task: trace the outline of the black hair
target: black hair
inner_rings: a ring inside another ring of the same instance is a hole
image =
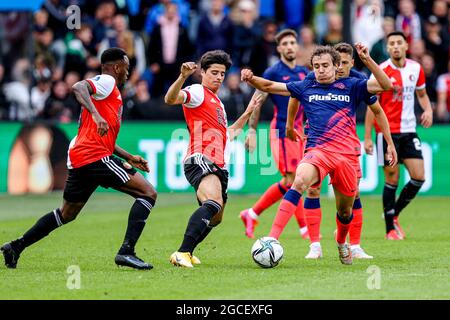
[[[101,58],[101,64],[104,64],[117,61],[124,60],[124,56],[126,56],[126,52],[122,49],[117,47],[113,47],[108,49],[107,49],[102,53]]]
[[[212,64],[220,64],[225,66],[226,70],[227,70],[231,67],[232,63],[231,59],[229,54],[221,50],[212,50],[214,51],[209,51],[203,54],[200,60],[200,68],[206,71]]]
[[[400,31],[395,31],[390,33],[389,33],[386,38],[387,39],[388,39],[392,36],[399,36],[403,37],[404,40],[407,41],[407,39],[404,33]]]

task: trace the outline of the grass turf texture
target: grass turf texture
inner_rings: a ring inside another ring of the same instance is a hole
[[[0,275],[0,299],[260,299],[450,299],[449,274],[450,257],[447,253],[450,242],[449,225],[449,198],[417,197],[402,214],[401,222],[408,238],[403,241],[384,241],[384,222],[381,218],[381,197],[362,197],[365,218],[362,241],[363,248],[376,258],[372,260],[354,260],[353,266],[344,266],[339,262],[337,250],[332,237],[335,226],[334,200],[322,199],[323,216],[321,229],[324,258],[316,261],[305,260],[309,242],[300,238],[295,218],[291,219],[280,239],[285,253],[281,264],[273,269],[262,269],[251,260],[250,249],[255,240],[245,238],[243,225],[238,215],[241,210],[251,206],[258,197],[231,195],[227,205],[223,223],[208,236],[195,252],[203,264],[193,269],[177,268],[168,263],[169,255],[178,248],[183,236],[188,218],[197,206],[193,194],[161,194],[137,246],[137,255],[154,265],[154,270],[142,271],[116,267],[114,257],[122,241],[132,200],[129,196],[116,193],[95,193],[76,221],[56,230],[46,238],[24,251],[15,270],[6,269],[1,258]],[[0,196],[0,242],[3,243],[22,235],[39,217],[60,205],[61,193],[42,196]],[[268,234],[277,205],[262,214],[254,235],[261,237]],[[69,290],[66,285],[68,277],[67,268],[72,265],[79,265],[81,272],[81,289]],[[381,273],[381,289],[368,290],[367,281],[371,275],[365,271],[372,265],[378,266]]]

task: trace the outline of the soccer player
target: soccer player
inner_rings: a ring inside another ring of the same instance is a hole
[[[298,104],[302,104],[309,123],[309,128],[305,154],[297,168],[294,182],[291,188],[284,196],[277,213],[288,215],[295,210],[301,196],[309,187],[319,185],[328,173],[335,192],[337,213],[336,218],[337,229],[336,240],[341,264],[352,264],[352,255],[346,239],[352,218],[352,209],[357,188],[357,173],[355,169],[359,160],[359,140],[356,135],[355,108],[371,94],[390,89],[392,85],[386,75],[371,58],[366,47],[359,43],[355,46],[362,61],[375,76],[375,79],[363,80],[352,78],[335,79],[336,70],[339,66],[340,56],[333,48],[320,46],[314,52],[311,58],[311,62],[316,80],[309,80],[287,83],[274,82],[253,75],[251,71],[247,69],[241,72],[241,78],[259,90],[276,94],[291,95],[288,111],[288,118],[286,126],[286,136],[291,139],[297,139],[301,137],[293,126],[294,118],[298,110]],[[393,146],[389,146],[388,153],[392,165],[396,163],[396,155]]]
[[[310,252],[304,257],[308,259],[317,259],[322,257],[322,249],[320,243],[320,225],[322,214],[320,206],[320,186],[315,188],[308,188],[307,195],[305,201],[305,214],[307,219],[310,236]],[[369,255],[361,248],[360,244],[363,220],[363,211],[358,187],[354,204],[352,209],[353,219],[350,225],[349,234],[350,246],[353,258],[362,259],[372,259],[373,257]],[[340,57],[340,63],[336,75],[336,79],[342,79],[348,77],[352,77],[360,79],[368,79],[365,75],[352,69],[354,65],[353,53],[353,49],[351,45],[347,43],[340,43],[334,46]],[[389,125],[386,116],[377,100],[376,96],[372,95],[363,102],[376,114],[380,127],[387,137],[386,139],[392,146],[393,142],[389,132]],[[358,183],[362,175],[360,166],[358,162],[355,167],[357,173]],[[314,73],[310,73],[307,77],[314,77]],[[358,149],[358,144],[354,146]]]
[[[129,213],[128,225],[123,243],[115,258],[115,264],[122,266],[126,266],[138,269],[150,269],[154,267],[137,257],[135,253],[135,246],[145,226],[146,221],[152,208],[155,204],[157,193],[153,187],[133,166],[144,171],[149,171],[147,160],[137,155],[132,155],[117,145],[116,141],[121,124],[122,106],[122,100],[119,87],[125,84],[128,76],[129,60],[125,52],[119,48],[111,48],[104,51],[101,56],[102,73],[93,78],[77,82],[73,87],[76,98],[83,107],[81,112],[77,137],[72,140],[69,146],[67,163],[69,171],[64,191],[62,207],[57,208],[43,216],[20,238],[5,244],[1,247],[7,268],[16,268],[19,257],[24,249],[43,238],[55,229],[74,220],[98,186],[106,188],[112,188],[130,195],[136,199]]]
[[[241,211],[240,216],[246,228],[245,235],[250,238],[254,238],[254,230],[259,216],[266,209],[282,198],[294,181],[296,167],[303,156],[304,145],[303,140],[295,141],[290,140],[285,137],[288,104],[289,98],[285,96],[270,94],[270,96],[274,104],[274,116],[270,128],[270,137],[272,154],[282,178],[280,181],[270,186],[255,204],[251,208]],[[287,83],[304,79],[309,70],[305,67],[296,64],[296,59],[298,48],[297,33],[291,29],[286,29],[279,32],[275,37],[277,44],[277,50],[280,55],[280,61],[265,71],[263,77],[270,80]],[[256,108],[249,121],[249,130],[246,139],[245,147],[251,152],[255,149],[256,143],[256,131],[259,119],[260,112],[260,108]],[[303,204],[300,200],[295,215],[300,228],[300,233],[303,238],[308,238],[308,232],[303,211]],[[280,221],[276,220],[274,224],[276,227],[274,238],[278,238],[288,221]],[[256,90],[250,103],[254,103],[254,100],[261,96],[261,104],[266,100],[269,94]],[[302,130],[303,110],[297,114],[294,125],[296,129]]]
[[[399,223],[399,216],[402,211],[418,193],[425,180],[424,165],[421,147],[421,142],[416,132],[416,118],[414,112],[415,92],[421,107],[424,111],[420,118],[422,126],[428,128],[432,125],[433,119],[432,107],[425,88],[426,84],[424,72],[420,64],[405,57],[408,45],[405,35],[401,32],[392,32],[387,37],[387,49],[390,59],[384,62],[380,66],[392,81],[393,89],[379,94],[379,101],[388,119],[393,139],[400,162],[406,166],[411,179],[403,188],[397,200],[396,195],[399,177],[399,166],[391,167],[387,165],[386,152],[386,139],[380,131],[379,123],[375,124],[377,136],[377,149],[378,163],[384,167],[385,184],[383,192],[383,204],[386,229],[386,240],[401,240],[405,238],[405,234]],[[373,144],[371,135],[374,119],[372,114],[368,109],[365,122],[365,149],[368,154],[373,154]]]
[[[193,255],[193,251],[202,240],[221,222],[227,198],[228,172],[226,168],[225,151],[228,140],[233,140],[241,131],[247,122],[252,112],[259,103],[258,99],[254,100],[235,123],[228,128],[227,118],[224,106],[216,94],[225,78],[225,74],[231,65],[231,60],[228,54],[220,50],[206,52],[200,59],[201,77],[201,84],[196,84],[181,89],[186,79],[196,71],[197,65],[193,62],[187,62],[182,64],[179,77],[171,86],[165,96],[165,102],[170,105],[182,105],[190,136],[190,141],[184,163],[184,173],[190,184],[194,187],[200,207],[190,217],[181,245],[178,250],[171,255],[170,262],[176,266],[192,268],[195,264],[200,264],[200,260]]]

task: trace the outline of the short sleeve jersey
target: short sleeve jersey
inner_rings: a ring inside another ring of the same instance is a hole
[[[92,88],[93,92],[90,99],[103,119],[108,123],[109,129],[106,135],[100,136],[97,131],[97,126],[94,121],[91,114],[87,109],[83,107],[80,115],[78,133],[72,140],[69,146],[67,165],[69,169],[80,167],[99,160],[104,157],[113,155],[117,138],[121,126],[122,110],[122,98],[119,90],[116,85],[115,79],[111,75],[102,74],[86,80]]]
[[[392,134],[413,132],[416,132],[416,119],[414,111],[415,90],[424,89],[426,85],[424,71],[420,64],[410,59],[406,59],[404,67],[399,68],[389,59],[381,64],[380,67],[387,75],[390,79],[393,85],[393,89],[381,92],[378,96],[381,105],[387,117]],[[379,126],[375,123],[376,132],[380,132]]]
[[[297,65],[292,69],[283,62],[281,61],[269,68],[264,72],[263,77],[269,80],[273,81],[286,83],[294,81],[299,81],[304,79],[309,70],[305,67]],[[285,137],[286,126],[289,97],[275,94],[270,94],[271,99],[274,104],[274,116],[273,120],[275,123],[275,128],[279,130],[279,137]],[[301,105],[298,113],[297,113],[294,124],[297,129],[302,127],[303,115],[303,109]]]
[[[369,98],[370,94],[367,89],[367,80],[363,80],[347,77],[349,78],[342,78],[330,84],[321,84],[314,79],[307,78],[303,81],[287,83],[287,88],[290,92],[291,96],[299,100],[303,106],[309,124],[308,137],[306,145],[306,150],[314,148],[322,148],[332,152],[343,154],[358,155],[361,153],[359,140],[356,134],[356,123],[355,114],[357,106],[362,102]]]
[[[439,93],[444,92],[442,93],[446,93],[446,99],[447,111],[449,111],[450,113],[450,73],[446,73],[439,76],[437,80],[437,92]]]
[[[182,89],[184,95],[183,110],[190,136],[190,140],[186,156],[186,158],[196,154],[202,154],[221,168],[225,167],[225,154],[228,140],[227,131],[228,124],[225,109],[223,104],[216,94],[207,88],[199,84],[195,84]]]

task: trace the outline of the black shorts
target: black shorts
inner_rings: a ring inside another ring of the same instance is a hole
[[[227,170],[221,168],[207,158],[201,154],[197,154],[186,159],[184,163],[184,170],[185,176],[188,181],[194,188],[196,192],[203,178],[208,175],[213,174],[217,176],[221,182],[223,203],[226,204],[228,196],[227,195],[228,182],[229,174]],[[197,199],[200,206],[202,203]]]
[[[105,188],[119,188],[130,180],[129,175],[134,175],[137,171],[128,164],[124,164],[124,161],[114,156],[108,156],[97,161],[78,168],[69,169],[68,176],[64,191],[64,199],[69,202],[75,203],[82,202],[86,202],[99,185]]]
[[[402,164],[404,159],[423,159],[421,142],[419,137],[418,137],[417,133],[401,133],[399,134],[392,134],[392,138],[395,146],[398,157],[398,162]],[[387,143],[384,138],[382,133],[377,133],[377,150],[378,164],[381,166],[388,166],[390,162],[385,159],[385,155],[387,151]]]

